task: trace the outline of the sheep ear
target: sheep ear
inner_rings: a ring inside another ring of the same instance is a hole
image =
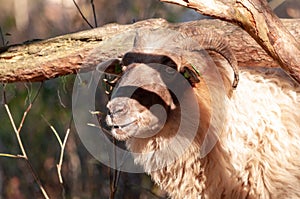
[[[113,74],[117,75],[122,73],[122,65],[120,60],[118,59],[110,59],[110,60],[103,62],[97,65],[96,70],[102,73]]]

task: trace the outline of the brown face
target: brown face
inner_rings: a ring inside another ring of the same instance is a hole
[[[106,117],[106,121],[107,125],[111,127],[111,132],[114,137],[119,140],[125,140],[131,137],[145,138],[154,136],[163,126],[165,121],[166,115],[165,111],[154,105],[154,109],[152,106],[150,109],[140,104],[137,100],[124,97],[117,97],[112,100],[108,103],[107,108],[109,109],[109,113]]]
[[[167,87],[168,81],[172,81],[174,77],[174,70],[165,72],[166,67],[156,67],[158,64],[130,64],[127,68],[112,94],[112,98],[107,105],[108,113],[105,120],[107,125],[111,128],[111,132],[114,137],[119,140],[125,140],[131,137],[135,137],[144,138],[151,137],[158,133],[163,126],[166,120],[168,111],[175,107],[171,94]]]

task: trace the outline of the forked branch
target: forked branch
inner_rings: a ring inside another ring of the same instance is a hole
[[[18,129],[17,128],[12,115],[9,107],[7,103],[5,90],[5,86],[4,85],[3,92],[3,100],[5,109],[7,113],[12,126],[18,142],[21,152],[21,154],[17,155],[10,154],[6,153],[0,153],[0,157],[3,156],[1,157],[17,158],[24,159],[33,176],[41,191],[43,195],[46,199],[50,199],[40,180],[36,172],[31,164],[29,160],[20,135],[21,130],[25,121],[27,115],[29,111],[30,111],[33,104],[40,92],[41,86],[42,88],[42,82],[35,96],[28,106],[24,113],[20,123]]]
[[[279,67],[278,63],[271,58],[247,33],[234,25],[218,20],[202,20],[184,23],[172,24],[162,19],[151,19],[127,25],[110,24],[105,26],[86,31],[61,36],[46,40],[33,43],[0,48],[0,81],[5,83],[23,81],[41,81],[78,72],[78,70],[93,70],[99,63],[112,57],[118,57],[131,48],[121,51],[112,47],[120,45],[119,41],[120,39],[128,37],[128,33],[142,27],[163,28],[167,28],[175,30],[184,29],[192,26],[202,28],[213,30],[227,38],[229,43],[237,58],[239,66],[248,66]],[[296,39],[300,40],[299,19],[281,20]],[[119,39],[112,40],[111,38],[119,34]],[[109,39],[111,48],[109,49],[107,45]],[[293,52],[289,54],[293,57]],[[300,70],[298,74],[300,77]]]
[[[279,63],[282,68],[291,76],[300,83],[300,46],[299,44],[273,12],[265,0],[160,0],[163,2],[167,2],[177,4],[186,7],[194,9],[202,14],[215,17],[238,25],[249,33],[264,50]]]
[[[44,120],[48,125],[51,129],[55,136],[60,146],[60,155],[58,164],[56,165],[57,167],[57,172],[60,184],[63,186],[63,180],[61,171],[63,160],[65,148],[67,140],[71,129],[72,117],[69,123],[69,125],[66,131],[66,133],[64,139],[62,140],[53,125],[52,125],[42,116]]]

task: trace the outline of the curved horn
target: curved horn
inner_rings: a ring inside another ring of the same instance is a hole
[[[234,54],[230,48],[228,42],[219,35],[211,31],[205,30],[199,28],[193,27],[189,27],[191,28],[180,29],[181,34],[181,38],[179,39],[185,40],[183,39],[191,38],[196,41],[197,41],[197,46],[194,46],[198,49],[199,48],[206,50],[214,51],[219,54],[223,56],[230,64],[233,70],[234,74],[234,80],[232,86],[234,88],[236,88],[239,80],[238,67],[237,61],[234,55]],[[187,49],[190,50],[194,50],[192,49]]]
[[[179,32],[169,29],[156,29],[142,28],[137,31],[135,36],[133,49],[129,52],[139,53],[168,55],[176,64],[180,63],[180,56],[183,55],[178,56],[178,51],[182,50],[186,50],[190,51],[197,50],[201,49],[202,50],[214,51],[224,57],[230,64],[233,70],[234,74],[234,80],[232,86],[234,88],[236,88],[239,80],[237,60],[236,59],[226,40],[224,40],[221,36],[217,34],[207,30],[200,27],[187,27],[179,30]],[[148,61],[158,61],[153,58]],[[194,44],[192,46],[190,42],[191,42]],[[187,41],[189,39],[190,43]]]

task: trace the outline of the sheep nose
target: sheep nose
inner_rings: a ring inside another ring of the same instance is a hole
[[[125,115],[128,111],[128,105],[126,103],[122,102],[116,102],[118,103],[113,103],[109,104],[107,108],[108,108],[108,115],[112,116],[110,117],[117,116],[121,116]]]
[[[109,103],[107,106],[107,115],[105,120],[107,125],[109,126],[113,126],[115,122],[116,119],[123,118],[126,114],[128,111],[128,105],[122,102],[118,102],[116,103]]]

